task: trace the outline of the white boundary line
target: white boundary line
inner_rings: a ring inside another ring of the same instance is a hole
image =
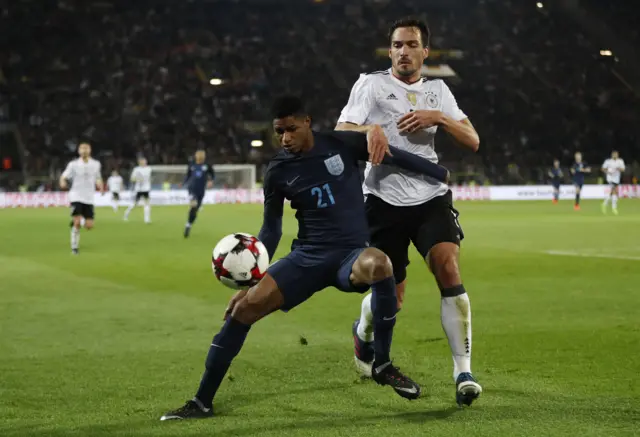
[[[640,261],[640,256],[631,256],[608,254],[603,254],[587,253],[576,251],[567,251],[551,250],[543,252],[549,255],[560,256],[584,257],[589,258],[599,258],[614,259],[627,260]]]

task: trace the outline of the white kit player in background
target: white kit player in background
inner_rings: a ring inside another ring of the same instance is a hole
[[[610,187],[610,195],[604,199],[604,201],[601,206],[602,212],[606,214],[609,201],[611,201],[612,212],[616,215],[618,214],[617,204],[618,200],[618,187],[621,181],[621,176],[625,169],[625,162],[619,157],[619,153],[617,151],[613,151],[610,158],[605,160],[601,169],[606,175],[606,180]]]
[[[119,204],[121,191],[124,184],[123,178],[119,174],[117,170],[113,170],[111,175],[107,181],[107,186],[111,196],[113,211],[117,213]]]
[[[83,224],[88,230],[93,228],[94,222],[94,200],[96,189],[103,191],[103,183],[101,175],[101,165],[99,161],[91,158],[91,146],[87,143],[81,143],[78,147],[79,158],[72,161],[68,164],[61,176],[59,182],[60,188],[64,190],[68,187],[68,181],[71,181],[71,187],[69,191],[69,200],[72,209],[71,248],[73,254],[78,254],[80,237],[80,229]]]
[[[144,158],[139,158],[138,165],[133,170],[131,174],[130,181],[134,183],[135,198],[131,205],[127,209],[124,216],[124,220],[127,221],[130,213],[141,201],[143,205],[145,223],[151,223],[151,209],[150,202],[151,178],[152,170],[147,164],[147,160]]]
[[[461,146],[475,152],[479,146],[479,137],[467,116],[459,107],[449,87],[440,79],[430,80],[421,77],[421,68],[428,55],[429,29],[423,21],[407,18],[395,22],[389,30],[389,56],[393,66],[388,70],[361,75],[353,87],[347,104],[341,112],[336,129],[357,131],[367,133],[370,162],[366,166],[363,190],[366,196],[366,207],[371,235],[371,245],[382,250],[392,261],[397,286],[398,308],[402,305],[404,295],[409,246],[412,242],[434,275],[441,294],[441,321],[451,349],[454,365],[453,373],[458,404],[470,405],[483,391],[471,373],[471,310],[469,298],[462,283],[459,270],[459,247],[463,234],[448,186],[435,180],[387,165],[379,165],[390,144],[437,163],[434,141],[438,128],[444,129]],[[373,343],[371,294],[363,299],[361,317],[353,325],[354,350],[356,366],[366,376],[370,376],[373,359]]]

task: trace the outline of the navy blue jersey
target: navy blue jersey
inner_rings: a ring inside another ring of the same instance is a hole
[[[291,200],[291,207],[295,210],[299,228],[298,235],[293,245],[311,245],[353,248],[363,247],[368,243],[369,235],[358,164],[358,150],[366,150],[366,136],[344,132],[336,132],[324,133],[314,132],[314,146],[310,151],[296,154],[281,150],[271,161],[265,173],[264,184],[265,202],[264,200],[265,217],[281,217],[283,212],[283,203],[285,199]]]
[[[563,175],[562,169],[558,168],[552,167],[549,172],[549,176],[551,179],[552,184],[556,185],[560,185]]]
[[[196,193],[204,193],[206,189],[208,178],[214,179],[214,173],[213,166],[206,164],[198,164],[194,162],[189,165],[184,183],[187,187],[188,191]]]
[[[358,161],[366,161],[368,156],[366,135],[356,132],[333,131],[329,132],[313,132],[314,146],[307,152],[291,153],[283,149],[269,162],[264,179],[264,221],[259,236],[272,259],[282,234],[282,220],[284,199],[288,199],[295,210],[299,228],[297,239],[292,243],[294,248],[301,245],[319,247],[346,248],[360,248],[367,245],[369,237],[368,225],[365,212]],[[382,164],[390,164],[444,181],[448,176],[448,171],[443,167],[405,151],[389,146],[392,156],[385,156]]]
[[[584,171],[588,166],[586,163],[582,162],[580,163],[574,163],[572,167],[572,170],[574,183],[578,184],[582,184],[584,183],[585,171]]]

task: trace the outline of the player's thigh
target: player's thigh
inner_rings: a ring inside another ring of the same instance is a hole
[[[410,212],[409,208],[396,207],[388,204],[377,197],[369,195],[367,199],[366,206],[367,218],[370,231],[370,240],[371,246],[379,249],[389,257],[393,266],[394,273],[394,277],[397,283],[403,282],[406,277],[406,269],[409,262],[408,257],[408,252],[410,241],[410,231],[412,224],[410,218]]]
[[[284,302],[284,297],[273,277],[267,273],[260,281],[260,282],[250,289],[241,300],[237,302],[231,314],[233,318],[245,324],[250,325],[255,323],[269,314],[281,308]]]
[[[332,260],[325,257],[317,251],[311,253],[296,249],[285,257],[278,260],[268,268],[267,274],[271,276],[277,285],[283,296],[283,302],[281,309],[286,312],[301,304],[319,291],[331,285],[332,279],[330,273]]]
[[[458,247],[464,235],[458,219],[459,213],[453,206],[451,190],[447,194],[435,198],[431,200],[425,205],[421,215],[415,219],[420,223],[411,237],[411,241],[423,258],[428,261],[428,256],[431,250],[437,245],[444,243]]]
[[[611,183],[611,194],[614,195],[618,195],[618,189],[619,185],[617,183],[613,183],[612,185]]]

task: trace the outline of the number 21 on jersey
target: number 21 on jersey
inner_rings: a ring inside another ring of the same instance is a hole
[[[327,183],[319,187],[315,187],[311,188],[311,192],[312,196],[317,196],[317,208],[325,208],[331,205],[335,205],[335,201],[329,184]]]

